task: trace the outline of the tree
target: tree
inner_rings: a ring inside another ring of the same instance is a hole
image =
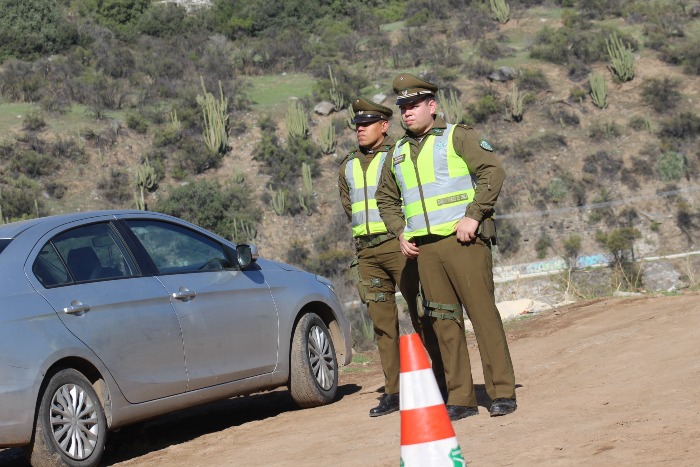
[[[595,240],[607,251],[613,255],[616,263],[622,263],[630,261],[634,261],[634,240],[642,237],[638,229],[628,227],[613,230],[607,234],[597,230]]]
[[[564,259],[568,266],[569,270],[575,270],[577,263],[578,256],[581,248],[582,242],[580,236],[576,234],[572,234],[569,238],[564,241],[563,245],[565,253]]]

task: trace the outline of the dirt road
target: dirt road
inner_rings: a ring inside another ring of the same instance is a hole
[[[660,298],[611,299],[550,312],[507,326],[518,385],[518,410],[512,415],[490,419],[487,410],[490,402],[483,389],[478,352],[473,335],[468,336],[481,408],[479,415],[453,424],[469,466],[590,465],[608,466],[641,465],[700,466],[700,294]],[[383,379],[374,353],[374,363],[353,365],[340,376],[340,399],[328,407],[298,410],[285,390],[233,399],[186,411],[111,433],[103,464],[130,467],[160,466],[399,466],[399,413],[371,420],[366,414],[375,403]],[[19,449],[0,451],[0,467],[27,467]]]

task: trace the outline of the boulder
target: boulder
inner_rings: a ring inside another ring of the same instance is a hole
[[[505,67],[501,67],[496,71],[488,76],[488,79],[492,81],[505,82],[515,79],[517,76],[516,72],[511,68]]]
[[[314,107],[314,111],[319,114],[324,115],[329,115],[334,109],[334,104],[331,103],[326,101],[322,101]]]
[[[374,95],[372,99],[373,102],[381,105],[387,98],[387,96],[382,93],[381,93]]]
[[[644,296],[644,294],[643,293],[633,292],[620,291],[616,291],[613,293],[613,297],[637,297]]]

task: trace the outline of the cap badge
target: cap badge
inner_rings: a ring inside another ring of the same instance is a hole
[[[359,113],[357,114],[362,115],[363,113],[363,111],[361,110],[357,112]]]
[[[402,93],[403,96],[406,96],[408,94],[407,90],[403,90]]]
[[[400,80],[403,80],[405,78],[401,77],[400,76]]]

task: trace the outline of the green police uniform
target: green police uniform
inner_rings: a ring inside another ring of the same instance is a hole
[[[444,387],[444,372],[442,368],[439,347],[430,322],[426,319],[419,319],[416,312],[416,297],[418,293],[418,275],[417,262],[406,258],[401,252],[398,239],[387,231],[377,208],[375,194],[385,158],[391,153],[395,141],[387,135],[378,147],[371,149],[360,147],[347,156],[340,166],[338,185],[342,204],[351,222],[358,253],[360,282],[358,287],[372,319],[385,378],[385,394],[395,394],[399,392],[399,379],[400,365],[398,311],[395,301],[395,292],[397,284],[407,304],[413,325],[437,363],[434,371]],[[353,101],[354,123],[388,120],[393,111],[362,98],[357,98]],[[422,331],[427,328],[428,336]]]
[[[461,306],[465,308],[474,328],[479,347],[487,392],[492,399],[515,399],[515,379],[507,343],[499,313],[495,306],[490,235],[482,234],[469,243],[459,242],[452,231],[461,218],[468,217],[481,222],[480,231],[493,230],[491,215],[505,176],[504,169],[494,156],[491,147],[470,128],[463,125],[448,125],[440,116],[435,116],[433,125],[424,135],[415,135],[408,131],[385,160],[376,197],[381,216],[389,232],[398,237],[403,233],[406,240],[414,240],[419,247],[418,264],[425,306],[439,342],[449,393],[448,405],[476,407],[477,402],[472,380]],[[438,86],[408,74],[402,74],[393,82],[399,105],[433,96]],[[405,216],[401,208],[405,203]]]

